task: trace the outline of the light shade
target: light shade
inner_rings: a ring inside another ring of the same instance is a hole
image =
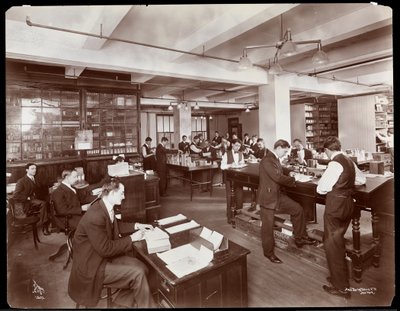
[[[182,105],[180,101],[177,105],[177,109],[180,109]]]
[[[328,55],[321,49],[320,45],[319,44],[319,48],[317,52],[313,55],[312,59],[312,63],[315,65],[323,65],[328,63],[329,61]]]
[[[168,107],[169,112],[170,111],[173,110],[172,104],[171,103]]]
[[[238,64],[238,69],[243,70],[250,69],[253,65],[252,63],[247,56],[247,54],[244,54],[244,55],[240,57],[240,60]]]
[[[194,110],[199,110],[200,108],[198,105],[197,101],[194,107]]]
[[[245,111],[246,113],[250,112],[250,109],[247,107]]]
[[[283,71],[283,70],[279,63],[278,62],[274,62],[271,66],[268,71],[269,73],[274,75],[277,74],[282,73]]]
[[[209,120],[212,120],[213,119],[211,115],[209,116]]]
[[[279,51],[279,55],[282,56],[290,56],[295,54],[297,50],[297,44],[292,41],[287,41],[285,42],[284,42],[280,50]]]
[[[188,104],[186,102],[184,110],[187,111],[189,110]]]

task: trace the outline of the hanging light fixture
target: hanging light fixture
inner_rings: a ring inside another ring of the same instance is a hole
[[[185,103],[185,107],[184,110],[187,111],[189,110],[188,103]]]
[[[212,120],[213,119],[211,114],[209,117],[209,120]]]
[[[168,105],[168,110],[171,111],[173,110],[173,107],[171,102],[169,106]]]
[[[196,101],[194,108],[194,110],[199,110],[200,108],[197,102]]]
[[[244,49],[238,65],[238,69],[245,69],[249,68],[253,65],[250,60],[247,56],[247,50],[251,49],[270,48],[275,48],[276,50],[274,58],[274,63],[270,66],[269,71],[272,74],[278,74],[284,71],[283,70],[279,63],[278,56],[285,57],[294,55],[297,51],[297,46],[307,44],[316,44],[318,49],[312,58],[312,63],[316,66],[325,64],[329,62],[328,56],[322,49],[322,44],[320,39],[316,40],[292,41],[291,29],[289,27],[282,36],[280,41],[273,45],[262,45],[246,46]],[[281,34],[282,32],[282,14],[281,16]]]
[[[246,113],[250,112],[249,106],[247,104],[246,107],[245,113],[246,111]]]
[[[182,103],[180,102],[178,102],[177,107],[177,109],[181,109],[182,105]]]

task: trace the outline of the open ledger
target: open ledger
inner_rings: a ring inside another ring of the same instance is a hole
[[[161,253],[157,253],[157,256],[166,263],[166,267],[179,278],[197,271],[207,266],[212,261],[213,257],[213,251],[202,245],[201,245],[199,249],[190,244],[186,244]]]
[[[146,240],[147,249],[149,254],[166,251],[171,249],[171,245],[169,239],[169,235],[164,231],[157,227],[156,227],[152,230],[146,230],[144,236],[145,242]]]
[[[218,250],[220,247],[223,240],[223,235],[215,231],[213,231],[205,227],[203,227],[202,232],[201,230],[200,237],[201,237],[206,240],[207,240],[213,244],[213,248],[214,250]]]

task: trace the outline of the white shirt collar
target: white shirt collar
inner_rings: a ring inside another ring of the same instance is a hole
[[[105,205],[109,215],[111,222],[115,221],[114,220],[114,211],[113,207],[109,201],[104,198],[102,200]]]
[[[76,193],[76,190],[69,184],[63,181],[61,182],[70,189],[75,193]]]
[[[34,180],[34,176],[31,176],[27,174],[28,178],[30,178],[33,182]]]

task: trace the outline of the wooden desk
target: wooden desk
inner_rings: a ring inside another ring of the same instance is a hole
[[[367,178],[366,185],[360,186],[356,186],[354,195],[355,205],[352,222],[353,248],[347,251],[352,260],[354,281],[361,282],[361,276],[364,263],[372,256],[372,262],[375,267],[379,266],[380,254],[380,242],[379,233],[377,229],[379,219],[377,215],[381,210],[387,207],[394,195],[394,191],[393,178],[376,177],[372,178]],[[318,179],[313,179],[312,181],[303,183],[296,181],[296,187],[290,188],[287,187],[283,188],[287,194],[302,205],[305,211],[307,219],[310,220],[309,216],[313,214],[316,220],[316,203],[325,204],[325,196],[317,194],[316,190]],[[231,168],[226,170],[226,178],[233,183],[239,183],[244,186],[249,186],[258,187],[259,181],[259,163],[255,164],[250,164],[246,167],[241,169],[233,169]],[[370,212],[372,217],[371,218],[373,242],[371,246],[365,250],[361,250],[360,235],[360,216],[362,210]],[[232,226],[235,227],[235,223],[234,219],[235,213],[235,194],[233,190],[231,194]]]
[[[198,166],[185,166],[173,164],[166,164],[169,169],[177,170],[182,172],[185,174],[182,176],[178,176],[170,175],[169,178],[176,178],[180,179],[184,181],[190,181],[190,200],[192,200],[193,192],[193,187],[199,187],[203,185],[208,185],[209,187],[210,196],[212,196],[213,182],[212,183],[213,177],[213,170],[218,169],[218,164],[217,163],[213,164]],[[198,173],[202,176],[197,176],[197,180],[193,179],[195,173]],[[189,178],[185,176],[188,174]]]
[[[181,278],[176,277],[166,266],[164,262],[155,254],[148,254],[145,241],[133,242],[134,249],[139,258],[148,264],[156,274],[157,284],[157,294],[158,304],[162,307],[177,307],[181,308],[194,307],[248,307],[247,280],[247,255],[250,251],[229,240],[229,253],[221,259],[215,259],[206,267],[198,271],[185,276]],[[176,247],[185,244],[185,240],[180,239],[177,244],[172,237],[170,239],[172,247]]]

